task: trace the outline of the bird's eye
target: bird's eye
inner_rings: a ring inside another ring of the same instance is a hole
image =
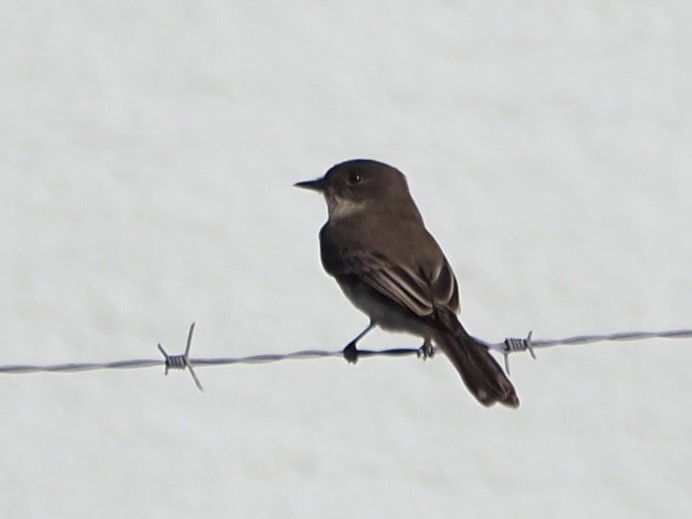
[[[348,183],[351,187],[360,183],[362,179],[361,175],[357,173],[350,173],[348,177]]]

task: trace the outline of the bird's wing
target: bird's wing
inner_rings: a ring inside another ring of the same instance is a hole
[[[356,252],[342,249],[340,254],[343,265],[348,273],[357,275],[376,290],[422,317],[431,315],[435,308],[447,308],[455,312],[458,311],[458,289],[455,277],[446,259],[438,265],[427,266],[423,265],[410,266],[406,265],[398,265],[391,261],[384,255],[376,253]]]

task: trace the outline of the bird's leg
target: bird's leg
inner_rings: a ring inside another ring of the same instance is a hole
[[[433,357],[435,353],[435,349],[430,339],[426,337],[423,344],[419,349],[417,353],[417,357],[426,360]]]
[[[358,341],[376,326],[375,322],[371,320],[368,326],[351,341],[342,351],[343,356],[346,361],[351,364],[355,364],[358,359],[358,351],[356,346]]]

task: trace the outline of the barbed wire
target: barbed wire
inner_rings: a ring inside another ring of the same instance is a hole
[[[136,369],[158,366],[164,366],[166,376],[170,370],[188,370],[199,390],[203,391],[203,387],[195,371],[196,367],[268,363],[286,360],[300,360],[333,357],[351,358],[346,356],[343,350],[304,350],[281,354],[262,354],[238,357],[193,358],[189,357],[195,325],[193,321],[189,330],[184,354],[170,355],[159,342],[157,346],[164,359],[135,359],[104,362],[78,362],[44,365],[14,364],[0,366],[0,374],[23,374],[43,372],[60,373],[72,373],[99,370],[113,370]],[[566,345],[580,345],[611,341],[632,341],[663,338],[670,339],[679,339],[692,338],[692,328],[657,332],[643,331],[621,332],[598,335],[579,335],[560,339],[534,340],[532,331],[524,338],[508,338],[499,343],[489,343],[478,339],[485,347],[504,355],[506,371],[510,372],[508,359],[510,354],[528,351],[535,360],[535,349]],[[379,350],[357,349],[357,358],[380,356],[402,357],[414,355],[423,359],[434,356],[422,348],[398,348]]]

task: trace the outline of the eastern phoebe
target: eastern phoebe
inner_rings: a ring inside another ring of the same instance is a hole
[[[453,271],[436,241],[426,229],[422,218],[409,192],[405,177],[400,171],[386,164],[372,160],[358,159],[334,165],[321,179],[299,182],[295,186],[318,191],[325,196],[329,217],[319,234],[322,266],[334,278],[344,293],[355,306],[369,316],[371,324],[344,349],[345,356],[354,360],[357,356],[356,342],[375,326],[388,330],[408,332],[425,340],[422,350],[426,355],[432,352],[432,344],[438,345],[454,365],[466,386],[481,404],[488,406],[498,403],[517,408],[519,401],[513,386],[483,343],[470,336],[456,317],[459,307],[458,287]]]

